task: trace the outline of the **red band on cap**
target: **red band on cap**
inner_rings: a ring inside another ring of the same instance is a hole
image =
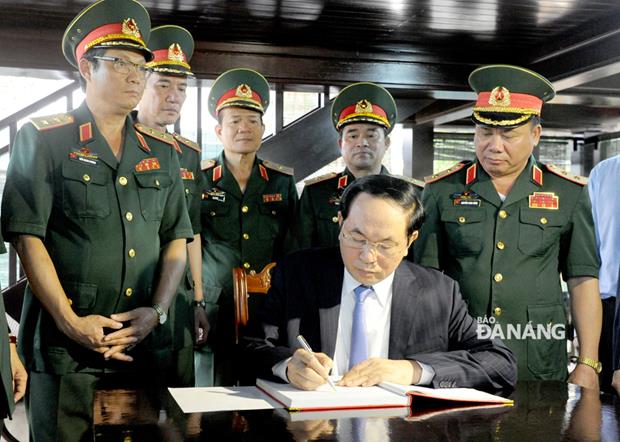
[[[169,61],[169,49],[158,49],[160,50],[156,50],[152,51],[154,55],[154,56],[153,60],[149,63],[154,63],[160,61]],[[185,54],[181,52],[183,60],[183,63],[187,63],[187,60]]]
[[[115,37],[109,40],[122,40],[123,39],[116,36],[123,35],[122,28],[122,23],[111,23],[99,27],[90,32],[76,47],[76,60],[80,60],[86,51],[90,48],[90,44],[96,40],[100,40],[103,42],[108,40],[106,37],[114,35]],[[127,35],[126,39],[132,41],[138,41],[143,47],[145,45],[140,36],[139,39],[133,36]]]
[[[236,88],[231,89],[222,95],[218,101],[216,107],[216,114],[220,110],[222,106],[228,102],[237,100],[242,101],[250,102],[256,105],[259,109],[263,109],[261,96],[253,90],[252,91],[251,97],[241,97],[237,95],[237,86]]]
[[[387,121],[387,115],[385,111],[379,106],[375,104],[372,104],[372,112],[364,113],[364,115],[371,117],[376,116],[378,119]],[[357,104],[354,104],[344,108],[341,112],[339,118],[339,122],[344,120],[351,115],[356,113]]]
[[[477,111],[484,111],[486,107],[491,111],[501,111],[504,107],[506,112],[513,112],[517,113],[521,110],[525,110],[536,111],[539,115],[542,109],[543,101],[539,98],[533,95],[510,92],[510,103],[504,106],[505,105],[490,104],[491,92],[480,92],[475,107]]]

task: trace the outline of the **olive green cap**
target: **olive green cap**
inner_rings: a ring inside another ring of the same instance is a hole
[[[147,47],[145,42],[149,39],[151,24],[149,14],[141,4],[133,0],[100,0],[80,12],[67,27],[63,36],[62,43],[63,55],[72,66],[77,67],[79,59],[91,49],[99,48],[114,49],[129,49],[143,54],[147,62],[153,58],[153,54]]]
[[[266,79],[259,73],[253,70],[244,68],[237,68],[225,72],[216,79],[211,89],[208,99],[208,103],[209,111],[215,119],[219,111],[227,107],[239,107],[257,111],[264,115],[269,103],[269,85]]]
[[[164,25],[152,29],[148,43],[148,47],[154,53],[154,59],[146,64],[154,71],[165,74],[188,76],[193,76],[189,63],[194,51],[194,40],[190,32],[186,29],[182,27],[174,25]]]
[[[540,116],[543,103],[552,99],[555,95],[554,87],[547,79],[535,72],[521,67],[508,65],[487,65],[476,69],[469,75],[469,84],[478,95],[477,101],[473,110],[472,120],[477,124],[493,127],[502,127],[506,128],[519,126],[525,124],[534,116]]]
[[[388,134],[392,130],[396,122],[397,116],[397,110],[395,101],[391,94],[384,88],[373,83],[365,82],[361,82],[352,84],[342,89],[332,104],[331,114],[334,126],[338,131],[346,124],[357,122],[362,122],[376,124],[386,128]]]

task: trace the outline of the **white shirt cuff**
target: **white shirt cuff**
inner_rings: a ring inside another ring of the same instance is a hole
[[[420,365],[422,372],[419,381],[415,385],[425,386],[427,385],[431,385],[435,375],[434,369],[430,366],[426,364],[416,361]]]
[[[286,371],[287,373],[287,366],[292,357],[290,357],[276,364],[272,367],[272,371],[273,375],[278,377],[285,381],[285,382],[290,383],[287,376]],[[434,377],[434,373],[433,371],[433,375]]]

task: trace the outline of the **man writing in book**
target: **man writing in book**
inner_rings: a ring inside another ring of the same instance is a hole
[[[339,247],[333,248],[304,250],[290,255],[275,267],[272,286],[260,316],[265,338],[251,341],[249,346],[258,362],[258,377],[276,376],[302,389],[311,390],[326,382],[327,374],[342,375],[340,386],[370,386],[386,381],[402,384],[415,384],[436,387],[470,387],[491,390],[512,388],[516,381],[516,364],[514,356],[499,340],[478,339],[476,321],[469,315],[456,282],[436,271],[403,260],[409,247],[416,239],[423,220],[423,209],[412,184],[392,176],[374,175],[356,180],[344,193],[341,201]],[[299,349],[296,338],[300,333],[319,354]]]

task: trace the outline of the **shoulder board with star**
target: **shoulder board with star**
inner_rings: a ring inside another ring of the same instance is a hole
[[[211,159],[205,159],[207,160],[202,160],[200,164],[201,170],[207,170],[213,168],[217,163],[215,160]]]
[[[313,185],[314,184],[328,180],[335,178],[339,175],[339,174],[335,172],[333,172],[312,178],[308,180],[304,181],[305,186]]]
[[[564,170],[552,164],[547,164],[546,167],[548,171],[567,180],[580,185],[583,186],[587,185],[588,181],[587,177],[580,176]]]
[[[463,161],[458,163],[451,167],[435,174],[425,177],[424,180],[426,184],[430,184],[441,180],[461,170],[471,162],[468,161]]]
[[[410,177],[402,175],[392,175],[393,177],[401,179],[408,182],[412,184],[416,187],[420,189],[423,189],[425,185],[424,181],[420,180]]]
[[[173,136],[178,142],[200,153],[201,152],[201,148],[200,147],[197,143],[178,134],[174,133]]]
[[[147,127],[140,123],[136,123],[134,126],[139,132],[157,140],[161,141],[174,147],[175,147],[176,143],[175,139],[171,134],[162,132],[153,128]]]
[[[263,160],[262,163],[265,167],[282,173],[288,175],[294,175],[294,169],[286,166],[280,165],[276,163],[265,160]]]
[[[30,118],[30,121],[35,127],[38,131],[43,131],[53,129],[71,124],[74,122],[74,117],[67,113],[54,114],[54,115],[39,117],[34,117]]]

